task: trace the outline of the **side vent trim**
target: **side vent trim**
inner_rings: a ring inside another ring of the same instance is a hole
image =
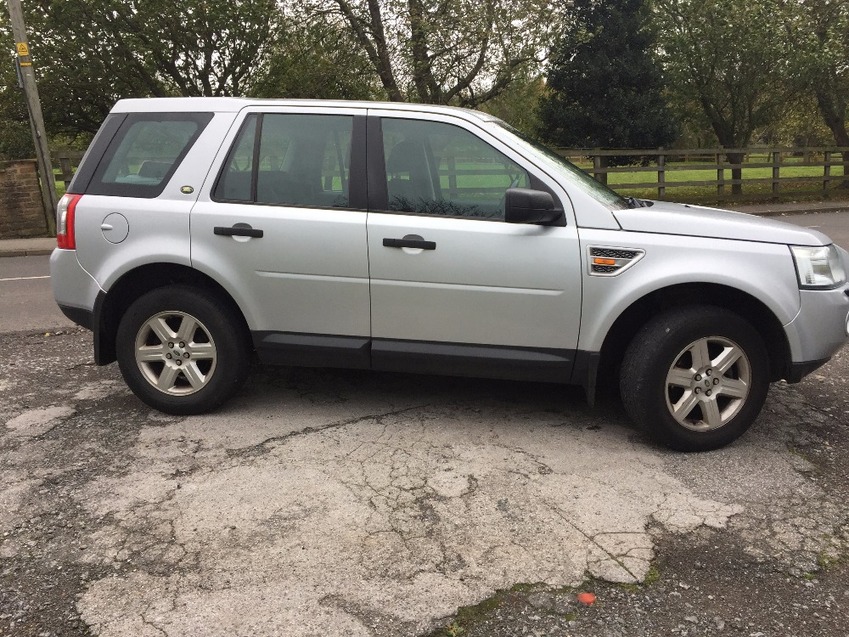
[[[600,246],[589,246],[588,251],[588,271],[590,275],[610,277],[618,275],[638,262],[645,254],[644,250],[631,248]]]

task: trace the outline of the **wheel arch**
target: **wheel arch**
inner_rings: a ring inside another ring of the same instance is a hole
[[[154,289],[176,284],[188,285],[203,290],[212,295],[220,302],[230,305],[243,322],[245,330],[249,330],[243,313],[234,299],[220,284],[206,274],[187,266],[174,263],[153,263],[137,267],[123,274],[110,288],[107,292],[101,292],[95,304],[93,324],[95,364],[103,365],[116,361],[116,337],[120,320],[126,310],[134,300]]]
[[[712,305],[732,311],[751,324],[763,339],[769,355],[770,380],[775,381],[785,377],[788,372],[790,360],[790,347],[781,322],[765,304],[748,293],[732,287],[713,283],[688,283],[658,289],[640,298],[625,309],[614,322],[605,337],[600,353],[598,369],[614,370],[606,379],[618,383],[619,370],[626,347],[646,322],[660,313],[673,308],[697,305]]]

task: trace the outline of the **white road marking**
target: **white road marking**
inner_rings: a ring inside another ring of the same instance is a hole
[[[43,276],[16,277],[8,278],[0,278],[0,282],[16,281],[33,280],[45,279],[49,279],[50,277],[48,274]]]

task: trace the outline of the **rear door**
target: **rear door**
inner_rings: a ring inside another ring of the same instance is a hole
[[[550,178],[483,129],[456,117],[370,110],[369,132],[370,204],[368,236],[371,283],[372,333],[372,358],[375,368],[563,381],[570,378],[578,338],[581,302],[581,265],[578,236],[568,198]],[[547,226],[504,222],[504,192],[511,187],[547,189],[568,207],[560,224]]]
[[[265,360],[295,364],[368,367],[369,309],[364,150],[365,119],[357,109],[272,107],[245,109],[215,163],[211,179],[191,213],[191,264],[220,282],[242,307],[259,353]]]

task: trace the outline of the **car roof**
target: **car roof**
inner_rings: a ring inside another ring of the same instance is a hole
[[[438,113],[448,114],[479,121],[499,121],[496,117],[479,111],[451,106],[398,102],[298,99],[268,99],[225,97],[175,97],[171,98],[143,98],[123,99],[117,102],[112,109],[111,113],[204,112],[237,112],[247,107],[256,106],[293,106],[349,109],[353,108],[391,110],[401,112]]]

